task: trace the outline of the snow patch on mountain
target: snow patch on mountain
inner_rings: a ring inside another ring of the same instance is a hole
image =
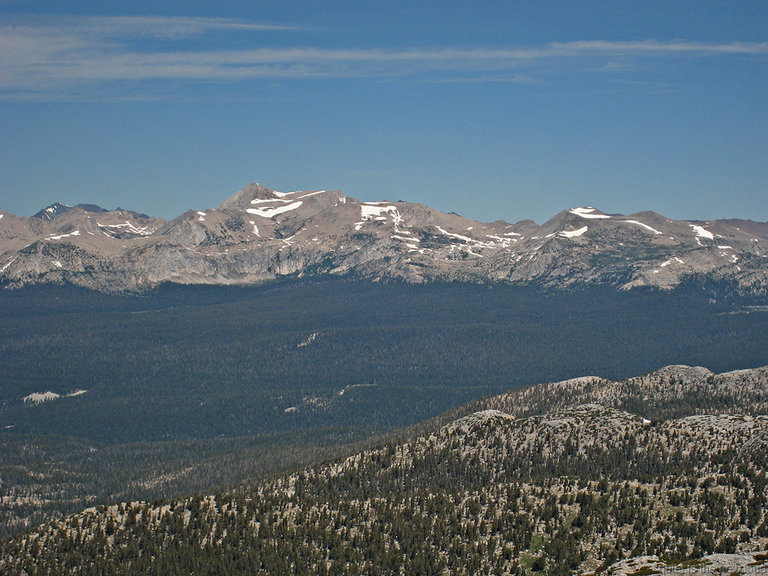
[[[296,201],[284,206],[280,206],[273,208],[265,208],[261,209],[257,208],[246,208],[247,213],[271,219],[280,214],[294,210],[298,208],[302,205],[303,201]]]
[[[662,233],[661,231],[657,230],[646,224],[636,220],[625,220],[621,222],[628,223],[640,226],[652,232],[657,235],[661,235]]]
[[[66,234],[51,236],[44,239],[47,240],[59,240],[65,238],[75,236],[79,236],[81,231],[77,230],[76,231]]]
[[[690,224],[689,225],[696,233],[698,237],[712,240],[714,237],[713,233],[707,230],[702,226],[698,225]]]
[[[611,216],[603,214],[595,213],[596,209],[592,207],[578,207],[570,210],[568,212],[577,216],[587,219],[609,219]]]
[[[378,220],[386,220],[385,214],[389,213],[393,214],[397,212],[397,208],[392,205],[383,205],[385,206],[374,205],[370,203],[360,204],[361,212],[361,217],[363,221]]]
[[[588,231],[588,226],[585,226],[577,230],[567,231],[563,231],[559,232],[560,237],[571,238],[578,237],[582,235]]]
[[[388,203],[382,202],[368,202],[360,204],[361,216],[362,220],[355,223],[355,230],[360,231],[366,222],[379,221],[387,221],[387,214],[391,215],[396,227],[402,221],[402,217],[399,213],[397,207]]]
[[[664,268],[668,266],[674,262],[676,262],[679,264],[684,264],[683,260],[676,256],[673,257],[673,258],[664,262],[660,265],[663,269]]]
[[[439,226],[435,226],[443,235],[461,240],[466,243],[474,242],[475,240],[469,237],[458,234],[448,232],[444,229]]]
[[[119,229],[116,231],[123,231],[119,230],[124,228],[130,233],[143,236],[148,236],[152,234],[146,226],[139,228],[129,221],[127,219],[124,223],[118,224],[102,224],[97,222],[97,226],[101,229],[102,233],[105,233],[107,236],[114,237],[111,233],[115,229]]]
[[[275,198],[257,198],[250,200],[250,205],[265,204],[272,204],[276,202],[290,203],[290,200],[287,200]]]

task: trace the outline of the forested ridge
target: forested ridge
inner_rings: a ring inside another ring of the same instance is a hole
[[[767,541],[766,417],[728,416],[693,417],[649,426],[632,414],[589,405],[543,417],[515,419],[498,412],[479,413],[406,445],[387,445],[338,462],[313,467],[246,490],[220,495],[147,503],[136,502],[92,509],[38,529],[3,545],[1,569],[7,573],[54,574],[445,574],[500,574],[593,572],[628,556],[653,556],[668,564],[694,560],[707,554],[757,550]]]
[[[20,535],[3,545],[1,567],[6,573],[53,574],[361,574],[561,574],[601,572],[632,558],[656,569],[683,564],[690,567],[706,565],[712,553],[760,567],[768,558],[763,551],[768,543],[768,419],[759,406],[768,396],[768,369],[713,376],[698,368],[670,367],[660,372],[615,383],[618,392],[600,403],[579,403],[595,395],[596,382],[585,379],[562,383],[575,405],[547,410],[548,396],[532,388],[485,400],[486,404],[503,403],[541,414],[518,417],[489,407],[441,425],[435,422],[413,439],[384,445],[235,490],[213,495],[95,507]],[[716,397],[727,398],[720,411],[663,418],[665,400],[681,396],[691,399],[702,384]],[[608,406],[626,401],[640,390],[655,390],[631,412]]]

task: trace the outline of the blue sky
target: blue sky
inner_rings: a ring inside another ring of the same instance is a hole
[[[570,206],[593,205],[607,212],[630,213],[651,208],[672,218],[703,219],[737,217],[768,221],[768,3],[692,1],[595,2],[393,1],[115,2],[0,0],[0,209],[26,216],[55,201],[128,207],[171,219],[188,208],[211,208],[253,180],[277,190],[336,189],[362,200],[409,200],[481,220],[543,220]]]

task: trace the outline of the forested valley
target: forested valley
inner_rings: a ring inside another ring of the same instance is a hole
[[[687,286],[672,292],[637,290],[626,293],[597,288],[551,293],[531,287],[455,284],[411,285],[340,280],[292,281],[247,288],[167,286],[145,295],[112,296],[64,286],[31,288],[0,293],[0,498],[0,535],[6,536],[50,518],[91,506],[130,500],[151,500],[226,489],[328,458],[344,455],[394,436],[405,437],[398,429],[416,424],[475,399],[534,384],[590,374],[616,379],[645,373],[667,364],[703,365],[717,372],[768,364],[768,334],[764,329],[767,314],[763,301],[741,299],[725,286]],[[54,393],[46,402],[33,396]]]

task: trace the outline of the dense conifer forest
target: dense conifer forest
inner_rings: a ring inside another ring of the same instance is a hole
[[[120,502],[178,498],[187,494],[224,492],[326,459],[350,454],[388,438],[408,440],[439,423],[484,407],[475,399],[538,383],[589,374],[618,378],[644,373],[669,363],[701,364],[718,371],[768,364],[768,334],[764,329],[767,312],[761,301],[740,299],[725,286],[687,286],[671,293],[645,290],[622,293],[594,288],[553,294],[531,287],[448,284],[414,285],[331,280],[290,282],[247,288],[169,286],[143,296],[110,296],[69,287],[39,287],[0,294],[0,382],[0,539],[87,507]],[[636,413],[637,399],[614,407]],[[31,396],[50,392],[57,395],[47,401],[29,400]],[[417,424],[454,409],[426,426]],[[499,408],[515,412],[500,400]]]
[[[668,364],[702,365],[716,372],[768,364],[768,310],[721,297],[725,289],[687,288],[671,293],[641,290],[624,293],[595,288],[552,294],[534,288],[456,284],[411,285],[337,280],[284,283],[253,288],[169,286],[147,296],[109,296],[70,287],[40,287],[0,293],[0,396],[0,429],[14,433],[53,434],[113,443],[229,437],[329,426],[384,429],[413,424],[473,399],[528,385],[586,375],[620,378],[641,374]],[[24,397],[49,391],[62,396],[55,401],[31,405]]]
[[[492,409],[470,415],[405,444],[391,443],[342,460],[315,466],[250,488],[221,495],[102,506],[41,527],[4,545],[0,570],[42,574],[528,574],[600,573],[624,558],[638,557],[657,566],[695,565],[709,554],[740,554],[760,566],[768,556],[760,552],[768,542],[768,451],[768,421],[765,416],[708,415],[651,423],[636,415],[592,404],[521,420]]]

